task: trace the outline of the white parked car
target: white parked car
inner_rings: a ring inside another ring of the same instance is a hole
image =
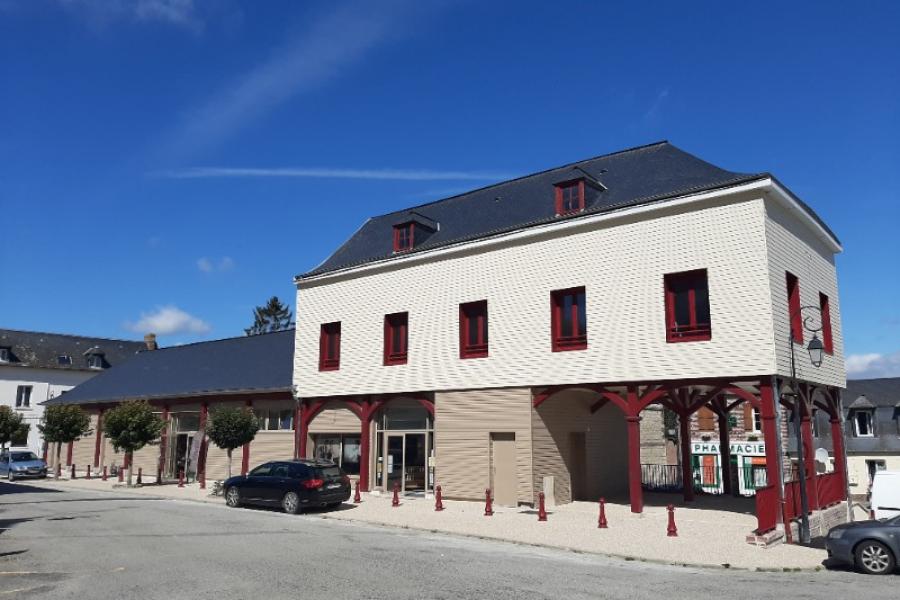
[[[900,471],[877,471],[874,476],[871,489],[870,501],[871,513],[872,518],[880,520],[900,516]]]

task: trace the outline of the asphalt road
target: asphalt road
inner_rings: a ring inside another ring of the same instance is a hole
[[[900,576],[868,577],[845,571],[778,574],[668,567],[487,541],[352,524],[320,518],[316,515],[290,516],[276,512],[168,500],[118,493],[53,490],[38,483],[12,484],[0,482],[0,598],[81,598],[87,600],[193,599],[358,598],[412,599],[435,598],[546,598],[556,600],[588,598],[652,599],[657,600],[826,598],[898,598]]]

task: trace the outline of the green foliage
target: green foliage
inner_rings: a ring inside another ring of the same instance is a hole
[[[273,296],[264,306],[259,306],[254,309],[254,324],[249,328],[244,330],[246,335],[249,336],[289,329],[292,325],[292,314],[288,306],[282,303],[277,297]]]
[[[11,446],[26,446],[28,443],[28,436],[32,425],[23,422],[12,436],[11,439]]]
[[[46,408],[42,420],[38,428],[47,443],[67,443],[75,441],[91,432],[89,415],[78,405],[53,405]]]
[[[165,423],[161,418],[154,413],[152,407],[145,401],[127,401],[108,411],[103,416],[103,431],[112,443],[115,450],[132,453],[158,440]]]
[[[250,408],[224,407],[215,410],[210,413],[206,432],[210,439],[217,447],[230,451],[243,445],[253,440],[259,428],[257,419]]]
[[[0,447],[5,448],[8,443],[15,437],[20,428],[23,424],[23,416],[8,406],[0,406]]]

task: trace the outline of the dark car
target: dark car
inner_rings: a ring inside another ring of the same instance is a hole
[[[27,450],[3,450],[0,454],[0,476],[5,476],[11,481],[20,478],[43,478],[47,476],[48,472],[47,464],[32,452]]]
[[[256,467],[245,476],[231,477],[224,482],[223,490],[227,506],[235,507],[245,504],[269,506],[281,506],[287,513],[296,514],[309,507],[335,507],[348,500],[351,492],[350,478],[337,466],[332,462],[300,459],[298,460],[269,462]]]
[[[860,521],[842,524],[831,529],[826,538],[826,547],[829,557],[837,561],[854,565],[864,573],[881,575],[889,574],[895,571],[900,553],[900,515],[889,519]]]

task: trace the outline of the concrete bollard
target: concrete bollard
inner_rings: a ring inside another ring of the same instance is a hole
[[[547,515],[545,507],[545,497],[544,492],[539,492],[539,498],[538,521],[543,522],[547,521]]]
[[[360,486],[358,479],[355,486],[355,491],[353,501],[356,504],[361,503]]]
[[[491,516],[494,514],[492,508],[492,500],[490,487],[485,490],[485,509],[484,516]]]
[[[395,482],[393,489],[392,507],[397,507],[400,505],[399,494],[399,484]]]
[[[608,528],[608,524],[605,512],[605,498],[601,497],[599,501],[599,511],[598,528]]]
[[[674,512],[674,507],[671,503],[667,506],[668,516],[667,537],[678,537],[677,528],[675,523]]]
[[[89,480],[91,479],[91,465],[87,465],[86,470],[86,479]]]
[[[103,481],[107,481],[108,477],[108,468],[105,464],[102,469],[102,473],[101,480]]]
[[[76,467],[74,463],[71,466],[71,473],[70,478],[74,480],[75,478],[76,480]]]
[[[179,480],[178,487],[183,489],[184,485],[184,471],[180,469],[179,474]]]
[[[443,511],[444,509],[442,502],[442,489],[440,485],[437,485],[435,493],[435,511]]]
[[[138,486],[142,486],[142,469],[140,466],[138,469],[136,482]]]

